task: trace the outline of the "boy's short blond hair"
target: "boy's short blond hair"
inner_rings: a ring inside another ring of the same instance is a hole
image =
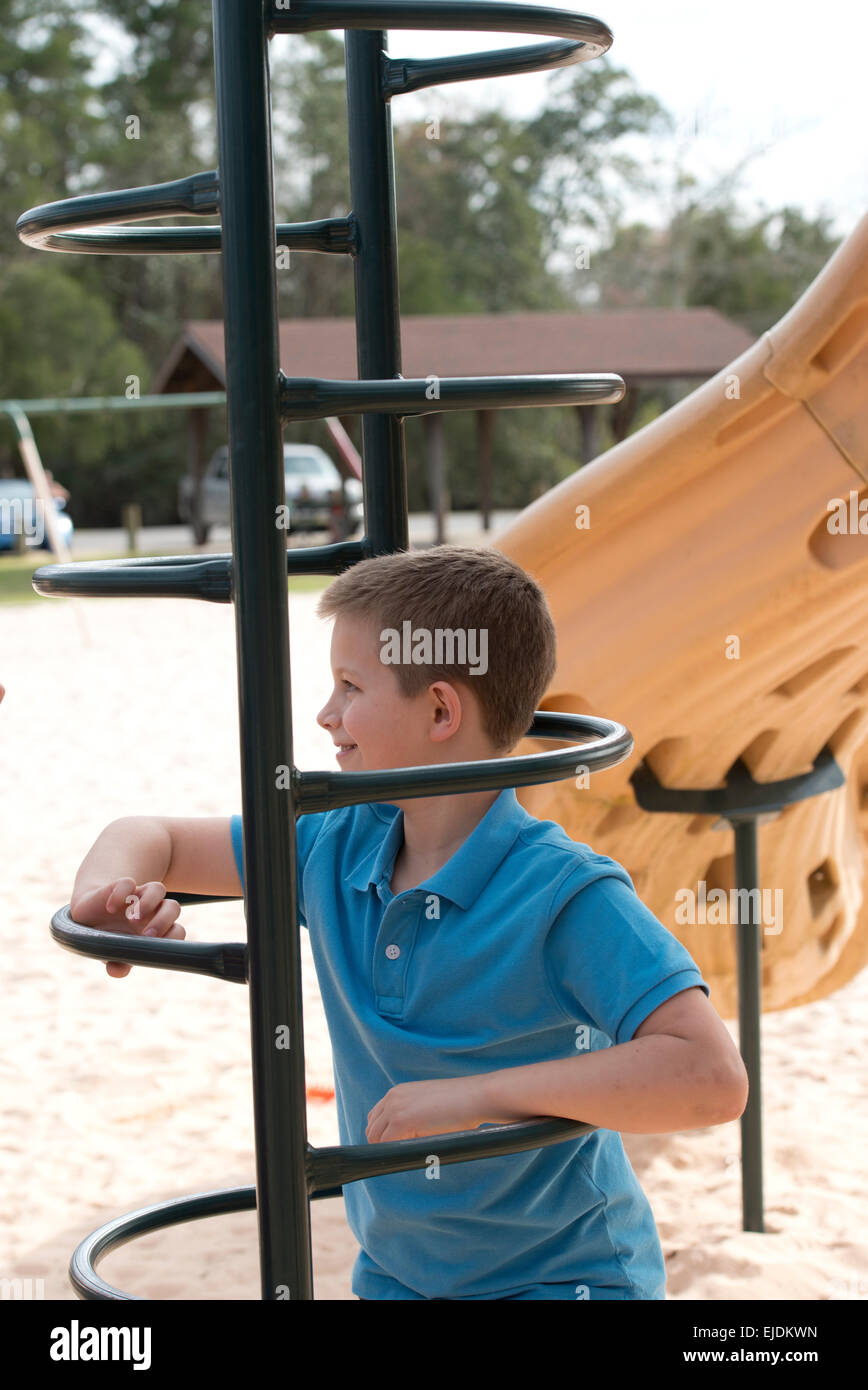
[[[408,620],[412,630],[487,630],[487,669],[471,674],[471,663],[434,665],[405,661],[392,665],[402,694],[411,699],[438,679],[460,680],[478,699],[484,729],[499,756],[507,754],[526,733],[556,670],[556,630],[544,595],[536,581],[516,563],[497,550],[444,544],[420,551],[401,551],[361,560],[339,575],[320,596],[316,611],[322,619],[345,614],[371,622],[379,635],[389,628],[400,633]]]

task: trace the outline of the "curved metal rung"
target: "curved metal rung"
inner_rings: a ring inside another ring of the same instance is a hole
[[[142,557],[41,566],[33,572],[31,582],[36,592],[46,596],[83,596],[120,597],[146,594],[151,597],[181,597],[214,602],[231,602],[233,598],[233,556],[231,552],[203,558],[197,555]],[[287,574],[337,574],[373,554],[368,538],[356,541],[336,542],[328,545],[287,550]]]
[[[219,210],[219,174],[217,169],[154,185],[83,195],[51,202],[26,211],[16,221],[16,231],[21,241],[37,249],[117,251],[117,242],[124,240],[121,232],[102,235],[79,232],[90,224],[143,220],[160,216],[215,213]],[[158,229],[158,236],[173,231],[177,233],[199,233],[201,228]],[[141,237],[143,233],[133,232],[133,237]]]
[[[15,225],[20,241],[36,249],[97,254],[165,254],[222,251],[222,226],[140,228],[116,225],[174,214],[199,216],[219,212],[219,172],[214,170],[159,184],[78,196],[40,205],[21,214]],[[351,215],[344,218],[330,218],[301,223],[277,223],[274,242],[292,250],[354,255],[357,250],[357,220]]]
[[[594,1130],[599,1126],[580,1121],[557,1117],[541,1117],[480,1129],[424,1136],[412,1139],[360,1145],[346,1145],[315,1148],[307,1145],[306,1168],[309,1192],[313,1197],[335,1195],[346,1183],[413,1169],[424,1165],[433,1148],[441,1166],[453,1163],[506,1155],[549,1146]]]
[[[20,238],[37,249],[79,253],[151,255],[155,254],[216,253],[222,251],[222,229],[220,225],[168,227],[142,229],[120,225],[113,228],[109,220],[100,215],[88,220],[102,223],[107,230],[96,229],[91,231],[70,229],[67,218],[62,224],[67,230]],[[275,227],[275,243],[292,251],[310,251],[328,254],[354,255],[356,251],[354,224],[352,218],[329,218],[300,223],[278,223]],[[47,207],[64,207],[77,200],[71,198],[63,203],[43,205]],[[83,218],[77,214],[74,221],[82,228]],[[31,211],[39,214],[43,209],[36,208]]]
[[[549,7],[540,7],[503,0],[487,0],[483,3],[463,3],[459,0],[374,0],[371,4],[356,0],[293,0],[291,5],[278,8],[273,0],[266,18],[266,35],[326,29],[390,30],[395,29],[545,34],[572,41],[580,52],[566,61],[586,61],[603,55],[613,43],[613,32],[598,18]],[[563,56],[562,45],[537,45],[538,67],[504,67],[502,73],[536,70],[556,63],[542,61],[547,57]],[[444,61],[444,74],[454,62],[493,60],[498,55],[483,53]],[[472,76],[498,75],[487,64]],[[503,50],[504,64],[510,61],[511,50]],[[533,50],[525,49],[512,51],[528,56]],[[454,80],[447,76],[436,80]]]
[[[467,1131],[369,1145],[316,1147],[306,1145],[305,1165],[309,1197],[314,1200],[340,1196],[345,1183],[424,1167],[433,1146],[441,1166],[544,1148],[595,1130],[597,1126],[556,1116]],[[70,1259],[69,1276],[76,1294],[82,1299],[138,1301],[141,1296],[127,1293],[106,1282],[95,1270],[96,1261],[134,1238],[182,1222],[244,1210],[256,1210],[256,1187],[248,1186],[172,1199],[137,1210],[100,1226],[81,1241]]]
[[[246,1186],[173,1199],[146,1207],[104,1224],[85,1237],[74,1250],[68,1270],[71,1283],[78,1297],[87,1300],[110,1300],[139,1301],[141,1296],[124,1292],[109,1284],[96,1273],[95,1264],[97,1260],[136,1237],[176,1224],[209,1216],[256,1209],[256,1187]]]
[[[108,596],[146,595],[152,597],[185,597],[221,602],[232,602],[232,556],[216,556],[205,559],[197,555],[170,557],[137,557],[41,566],[34,571],[31,580],[35,592],[49,596],[73,595]]]
[[[587,44],[553,42],[544,44],[525,46],[489,53],[484,52],[432,59],[388,59],[384,65],[383,92],[388,100],[393,96],[451,82],[524,74],[569,66],[597,56],[597,52],[589,53]]]
[[[559,780],[576,773],[577,764],[590,773],[622,762],[633,749],[633,738],[622,724],[590,716],[537,711],[527,736],[562,740],[585,734],[600,736],[592,746],[577,745],[562,751],[469,762],[362,772],[300,772],[293,767],[292,778],[297,814],[302,815],[364,802],[389,802],[402,798],[487,790]],[[248,980],[248,951],[245,943],[205,943],[143,936],[85,926],[74,921],[67,903],[51,919],[51,936],[64,948],[104,960],[198,973],[242,984]],[[238,900],[173,892],[169,896],[182,904]]]
[[[400,378],[381,380],[341,380],[289,377],[279,372],[280,414],[285,421],[358,413],[392,414],[401,417],[473,409],[605,404],[616,403],[623,398],[626,388],[623,379],[615,373],[544,374],[515,376]]]
[[[727,773],[724,788],[672,788],[661,784],[649,766],[643,760],[630,776],[637,804],[648,812],[715,815],[722,818],[750,818],[779,811],[785,806],[844,786],[846,778],[831,749],[827,746],[821,750],[809,772],[770,782],[756,782],[740,757]]]
[[[559,740],[596,734],[598,740],[589,746],[578,744],[564,750],[450,764],[426,765],[366,772],[321,771],[301,772],[293,768],[291,776],[299,814],[308,814],[364,802],[393,802],[399,799],[523,786],[565,779],[576,774],[578,766],[590,773],[621,763],[633,751],[633,737],[622,724],[602,718],[549,711],[536,711],[526,738],[536,737]]]
[[[135,934],[90,927],[75,922],[71,915],[69,903],[55,913],[51,920],[50,933],[55,942],[66,949],[107,962],[111,961],[200,974],[242,984],[248,982],[248,949],[246,943],[216,943],[145,937]],[[167,895],[182,905],[227,901],[242,902],[241,898],[215,897],[173,892]]]

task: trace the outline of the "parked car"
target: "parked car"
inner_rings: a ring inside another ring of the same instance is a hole
[[[44,516],[31,480],[22,478],[0,478],[0,550],[16,550],[20,537],[27,548],[51,549]],[[57,513],[57,525],[61,537],[69,547],[74,531],[73,521],[64,512],[66,498],[55,495],[52,499]]]
[[[340,499],[342,480],[339,470],[327,453],[316,445],[284,443],[284,458],[286,498],[289,509],[288,532],[327,529],[331,526],[334,506]],[[201,515],[198,523],[194,523],[192,513],[193,479],[188,473],[179,483],[178,508],[182,520],[192,525],[197,545],[206,541],[212,525],[230,525],[229,448],[224,445],[217,449],[208,464],[201,483]],[[345,535],[352,538],[364,522],[362,482],[354,477],[343,483],[346,502]]]

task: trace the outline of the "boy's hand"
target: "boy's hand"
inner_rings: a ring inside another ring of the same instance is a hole
[[[487,1121],[482,1109],[479,1081],[483,1078],[470,1076],[405,1083],[392,1087],[368,1114],[366,1138],[371,1143],[406,1139],[474,1129]]]
[[[182,909],[177,901],[166,897],[166,886],[156,880],[138,886],[132,878],[123,878],[87,892],[70,904],[70,913],[74,921],[83,925],[126,933],[184,939],[186,934],[183,926],[176,921]],[[114,978],[122,978],[129,974],[132,966],[122,962],[106,962],[107,973]]]

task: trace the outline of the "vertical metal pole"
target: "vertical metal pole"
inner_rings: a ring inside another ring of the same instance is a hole
[[[481,524],[485,531],[491,530],[492,486],[492,444],[495,415],[494,410],[480,410],[476,412],[477,428],[477,453],[479,461],[479,500]]]
[[[244,0],[212,0],[218,130],[235,615],[238,666],[242,801],[245,835],[245,874],[260,1261],[263,1299],[313,1298],[309,1207],[305,1175],[306,1123],[300,958],[297,921],[295,808],[291,790],[276,788],[277,767],[293,765],[285,534],[275,523],[285,492],[278,387],[279,371],[268,49],[263,5]]]
[[[354,259],[358,375],[360,379],[401,377],[401,352],[397,260],[397,238],[391,113],[382,91],[382,70],[387,54],[387,32],[346,30],[345,50],[351,197],[358,235],[358,253]],[[409,549],[403,420],[390,415],[364,415],[362,421],[366,531],[373,555]]]
[[[761,967],[760,946],[761,912],[747,911],[747,920],[741,920],[736,924],[740,1050],[749,1079],[749,1097],[741,1121],[743,1230],[764,1232],[760,1025],[761,1013]],[[734,881],[738,889],[757,890],[757,898],[748,898],[749,903],[759,900],[758,839],[756,817],[731,821],[735,836]]]
[[[443,434],[443,417],[439,414],[431,414],[423,417],[425,432],[426,459],[428,476],[430,507],[434,524],[436,545],[443,545],[446,540],[444,505],[445,491],[445,454]]]

